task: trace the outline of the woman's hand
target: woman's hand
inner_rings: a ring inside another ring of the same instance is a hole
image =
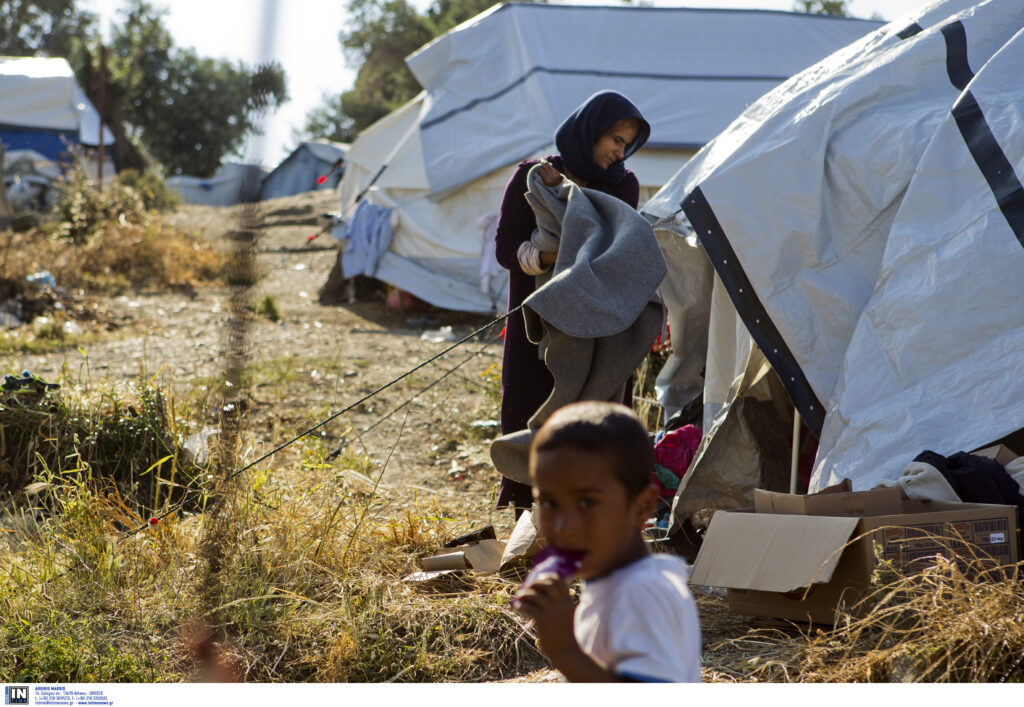
[[[553,187],[561,183],[563,179],[563,175],[552,165],[548,162],[540,162],[538,169],[539,173],[542,180],[546,186]]]

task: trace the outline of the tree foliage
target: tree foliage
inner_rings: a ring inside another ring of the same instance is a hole
[[[796,0],[795,11],[813,14],[839,16],[849,16],[848,7],[848,0]]]
[[[353,88],[337,96],[325,96],[323,104],[308,114],[304,133],[307,137],[351,141],[363,129],[411,99],[422,89],[405,64],[406,57],[437,36],[494,5],[493,0],[436,0],[423,16],[404,0],[349,0],[348,7],[353,29],[342,32],[339,37],[344,54],[350,65],[359,67]]]
[[[4,20],[0,25],[0,55],[11,56],[67,56],[75,38],[93,34],[96,30],[96,16],[91,13],[77,10],[74,0],[0,0],[0,17]]]
[[[284,72],[277,64],[251,69],[243,64],[200,57],[193,50],[177,48],[162,19],[166,13],[146,0],[129,0],[122,11],[120,23],[114,26],[106,66],[106,81],[101,92],[101,45],[93,14],[78,11],[73,0],[0,0],[0,7],[22,23],[0,31],[0,53],[15,55],[50,55],[67,57],[90,100],[99,108],[101,93],[104,116],[115,138],[122,167],[143,168],[152,159],[162,164],[167,174],[212,175],[226,156],[238,151],[255,129],[260,110],[281,104],[287,98]]]

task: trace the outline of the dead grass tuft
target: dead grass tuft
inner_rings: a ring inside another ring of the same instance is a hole
[[[838,618],[832,630],[730,615],[724,598],[709,595],[698,598],[703,631],[719,638],[704,649],[704,680],[755,682],[1020,682],[1024,677],[1024,627],[1018,619],[1024,612],[1024,590],[1019,581],[1019,566],[994,569],[991,559],[958,543],[958,560],[936,555],[915,573],[902,573],[888,564],[881,564],[870,594]]]

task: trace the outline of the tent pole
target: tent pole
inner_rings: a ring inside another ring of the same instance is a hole
[[[794,407],[793,434],[792,439],[791,462],[790,493],[797,494],[798,478],[798,467],[800,440],[801,420],[799,413]]]
[[[108,48],[101,44],[100,49],[99,106],[99,121],[98,152],[97,179],[100,191],[102,190],[103,182],[104,140],[105,118],[105,94],[107,75],[107,60],[109,52]]]

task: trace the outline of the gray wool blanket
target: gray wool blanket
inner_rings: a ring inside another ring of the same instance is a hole
[[[530,239],[541,251],[559,251],[553,270],[537,277],[538,289],[523,302],[527,336],[536,344],[555,381],[552,393],[528,421],[528,429],[499,437],[490,445],[491,458],[500,474],[528,485],[528,449],[535,433],[556,409],[579,400],[622,401],[625,384],[646,355],[663,324],[664,312],[657,290],[668,270],[648,220],[616,197],[578,186],[567,180],[554,187],[545,186],[536,167],[529,172],[526,198],[536,216],[538,226]]]

